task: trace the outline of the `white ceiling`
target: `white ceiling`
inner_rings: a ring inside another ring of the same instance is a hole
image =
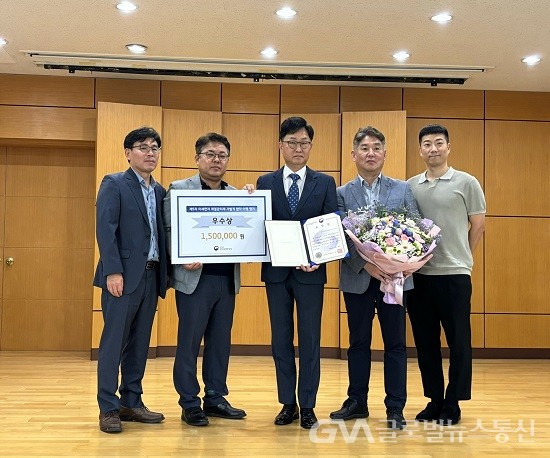
[[[310,62],[317,64],[344,63],[360,66],[368,64],[396,64],[391,54],[404,49],[412,54],[406,65],[489,67],[485,72],[472,74],[462,87],[468,89],[550,91],[550,0],[282,0],[134,0],[139,8],[134,14],[123,14],[115,8],[117,0],[1,0],[0,5],[0,36],[9,41],[0,51],[0,73],[66,75],[67,71],[44,69],[35,65],[22,51],[33,51],[110,56],[128,56],[125,44],[138,42],[148,46],[147,58],[212,59],[247,61],[266,61],[258,52],[269,45],[280,51],[278,56],[270,61],[276,69],[277,63]],[[291,6],[299,12],[292,20],[282,20],[273,13],[282,6]],[[429,17],[443,11],[451,13],[454,19],[445,26],[432,22]],[[521,57],[537,53],[543,60],[530,68],[521,62]],[[114,77],[114,74],[77,72],[74,76]],[[122,75],[126,78],[141,78],[136,75]]]

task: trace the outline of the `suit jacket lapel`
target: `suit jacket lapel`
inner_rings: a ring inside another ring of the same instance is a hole
[[[130,167],[125,174],[128,184],[141,212],[143,217],[147,224],[149,224],[149,221],[141,187],[141,186],[135,173]]]
[[[355,199],[358,205],[358,208],[365,207],[367,205],[364,191],[361,185],[361,181],[358,175],[356,179],[351,182],[349,188],[352,195]]]
[[[307,200],[315,187],[317,183],[317,173],[308,167],[306,167],[306,174],[304,186],[298,204],[296,208],[295,214],[297,214],[304,205]],[[287,205],[290,212],[290,208],[287,201]]]
[[[380,185],[379,200],[380,204],[385,205],[386,205],[387,202],[391,193],[391,182],[382,174],[380,178]]]
[[[292,216],[292,214],[284,188],[283,179],[283,168],[282,168],[274,172],[273,176],[272,191],[274,195],[272,197],[272,201],[277,202],[282,202],[285,209],[290,216]]]

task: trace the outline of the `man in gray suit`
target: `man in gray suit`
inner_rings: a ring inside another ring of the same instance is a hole
[[[174,266],[171,280],[174,287],[179,320],[178,327],[178,339],[173,374],[175,387],[180,397],[179,403],[183,410],[181,418],[188,424],[194,426],[205,426],[209,424],[208,415],[229,419],[243,419],[246,415],[245,410],[233,408],[224,397],[229,392],[226,384],[231,342],[231,332],[235,303],[235,296],[240,290],[240,265],[236,263],[203,264],[195,262],[188,264]],[[170,198],[172,190],[215,190],[236,189],[222,180],[226,171],[230,156],[230,144],[225,136],[215,133],[208,133],[197,140],[195,146],[195,158],[199,173],[189,178],[172,182],[164,200],[165,229],[169,248],[171,233],[171,204]],[[203,410],[199,396],[200,389],[197,377],[197,358],[203,337],[204,343],[202,373],[205,393]],[[244,188],[252,189],[248,185]]]
[[[330,414],[331,419],[344,420],[356,418],[365,418],[369,416],[367,402],[371,363],[371,350],[372,324],[376,308],[381,328],[384,345],[384,382],[386,395],[385,399],[388,427],[401,430],[406,423],[403,414],[403,410],[406,400],[406,349],[405,316],[406,292],[404,296],[404,305],[388,304],[383,301],[384,294],[380,289],[380,283],[390,281],[390,277],[373,264],[366,262],[357,252],[354,245],[348,240],[350,256],[341,262],[340,288],[343,292],[347,312],[350,344],[348,351],[348,365],[349,377],[348,398],[340,409]],[[355,211],[359,208],[370,206],[377,202],[389,209],[418,211],[410,186],[406,182],[389,178],[381,173],[386,155],[385,136],[373,127],[369,126],[358,130],[353,141],[352,159],[356,165],[359,174],[355,179],[337,188],[338,208],[345,214],[348,210]],[[404,285],[404,291],[412,288],[412,277],[408,277]]]

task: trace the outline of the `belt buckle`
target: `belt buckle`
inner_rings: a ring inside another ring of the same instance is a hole
[[[151,270],[151,269],[155,269],[156,267],[157,262],[155,261],[147,261],[146,264],[146,269]]]

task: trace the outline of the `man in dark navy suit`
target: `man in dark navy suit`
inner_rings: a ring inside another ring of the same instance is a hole
[[[124,140],[125,155],[130,165],[129,170],[104,177],[99,189],[96,206],[96,234],[100,256],[93,285],[102,288],[101,304],[104,321],[98,356],[98,392],[97,397],[100,410],[99,421],[100,430],[109,433],[122,432],[121,420],[147,423],[158,423],[165,419],[163,414],[150,411],[142,402],[142,380],[145,369],[153,321],[159,296],[165,297],[168,275],[167,252],[161,210],[166,190],[150,176],[157,165],[161,146],[160,135],[151,127],[142,127],[129,133]],[[121,381],[118,387],[120,366]]]
[[[262,266],[262,280],[266,285],[272,336],[272,352],[275,363],[279,402],[284,406],[275,419],[275,425],[287,425],[300,417],[300,425],[309,430],[317,421],[314,411],[320,376],[320,335],[324,285],[326,281],[326,268],[325,264],[290,267],[275,267],[265,262]],[[281,124],[279,138],[279,148],[286,165],[275,172],[258,177],[257,190],[272,190],[272,220],[293,220],[300,221],[337,211],[336,185],[332,177],[315,171],[306,166],[312,147],[314,129],[302,117],[290,117]],[[293,313],[296,302],[300,368],[296,393],[297,372],[295,362]]]

